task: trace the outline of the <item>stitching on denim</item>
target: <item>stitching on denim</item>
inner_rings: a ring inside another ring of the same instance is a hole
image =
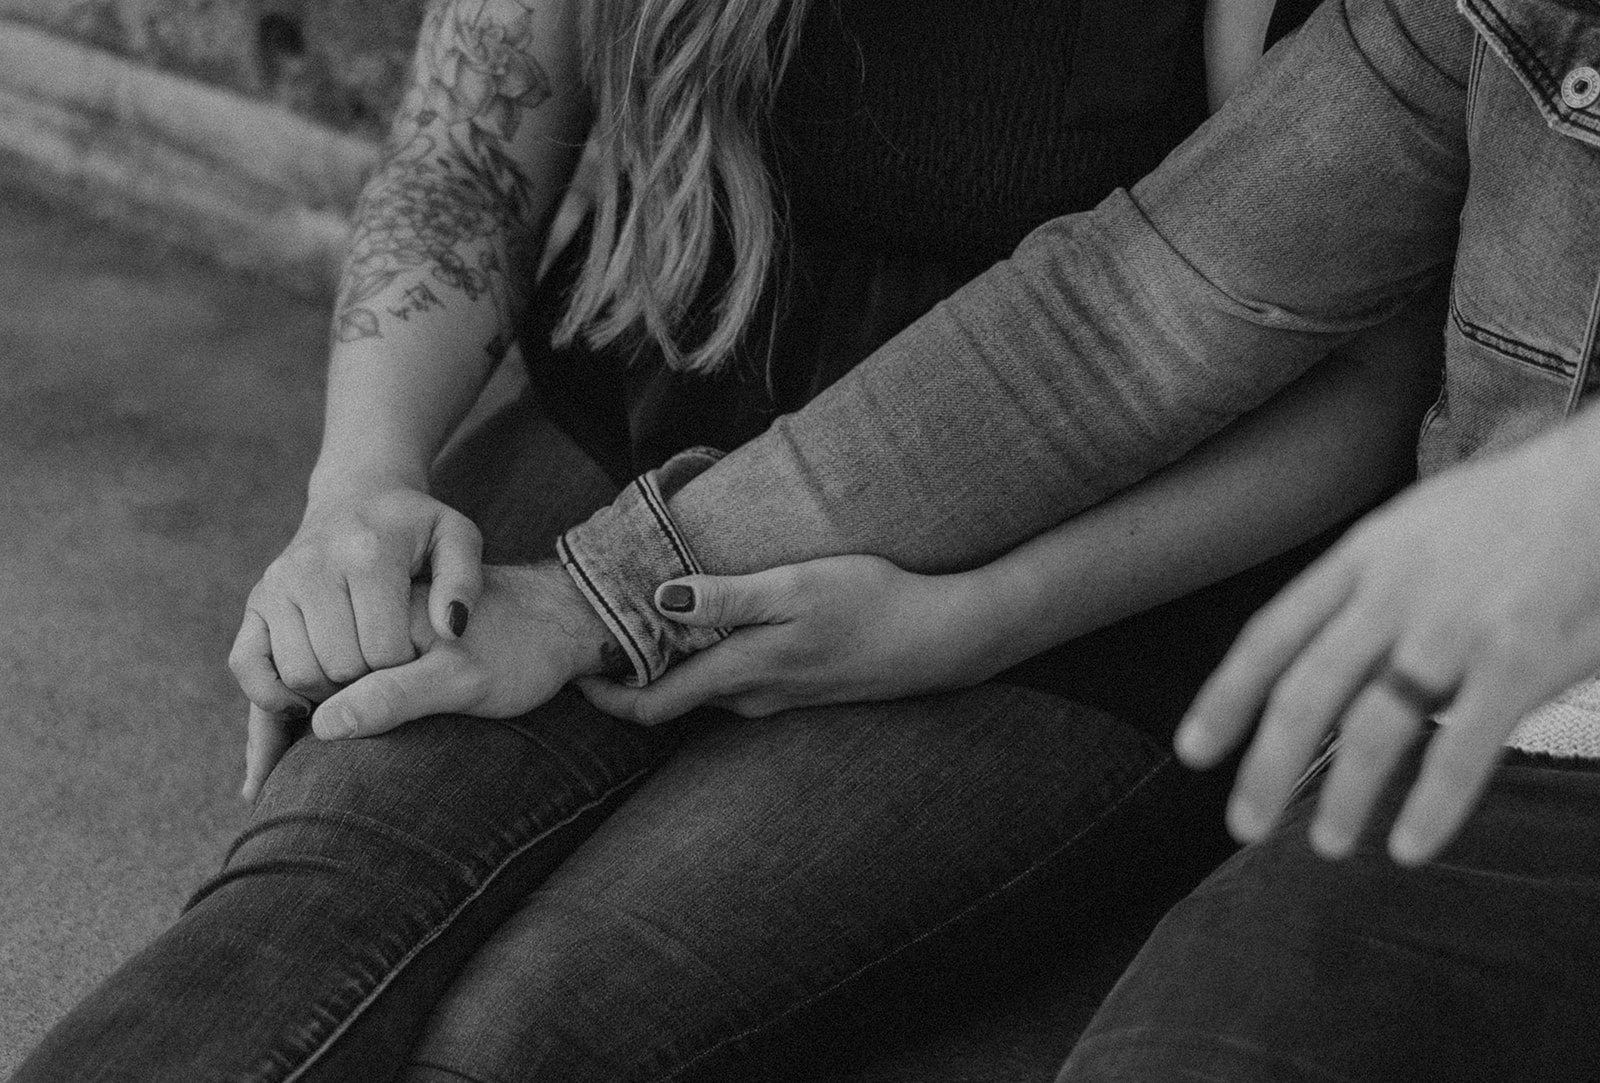
[[[703,569],[669,513],[653,477],[641,477],[637,482],[647,507],[656,518],[661,529],[679,556],[680,562],[689,574],[702,574]],[[724,628],[712,628],[711,632],[720,640],[726,639],[731,633]]]
[[[485,877],[480,885],[399,960],[323,1041],[300,1065],[283,1078],[282,1083],[291,1083],[302,1076],[349,1028],[352,1024],[417,956],[458,921],[469,906],[476,902],[511,864],[556,832],[568,826],[585,814],[602,805],[614,795],[630,786],[654,768],[647,767],[631,774],[558,822],[514,850]]]
[[[653,1077],[646,1083],[666,1083],[726,1046],[762,1031],[840,989],[867,973],[949,927],[1015,887],[1073,847],[1146,787],[1160,773],[1172,766],[1174,759],[1169,753],[1077,832],[1023,870],[917,935],[892,948],[821,989],[785,1007],[761,1022],[719,1040],[665,1073]]]
[[[605,616],[609,617],[614,631],[621,632],[619,637],[625,649],[632,650],[630,660],[647,680],[653,679],[655,675],[644,652],[607,598],[602,594],[581,564],[563,536],[558,542],[558,554],[564,566],[577,577],[590,600],[603,609]]]
[[[639,477],[635,483],[648,510],[657,521],[659,528],[676,554],[681,566],[686,573],[695,573],[700,570],[697,562],[693,557],[667,513],[652,485],[643,477]]]
[[[1509,358],[1557,375],[1569,377],[1574,374],[1575,366],[1558,355],[1543,351],[1484,327],[1469,320],[1461,312],[1452,297],[1450,309],[1451,320],[1464,336]]]
[[[1463,7],[1468,8],[1482,20],[1486,28],[1492,23],[1498,41],[1503,45],[1509,57],[1531,81],[1538,85],[1538,92],[1544,99],[1543,103],[1560,121],[1592,133],[1600,132],[1600,121],[1583,110],[1567,107],[1560,94],[1560,78],[1547,68],[1535,47],[1527,42],[1509,21],[1491,4],[1473,0],[1463,0]]]

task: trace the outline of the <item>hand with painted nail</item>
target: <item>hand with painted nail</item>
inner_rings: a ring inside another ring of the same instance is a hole
[[[462,515],[423,492],[406,488],[382,488],[370,491],[324,495],[311,502],[295,536],[252,591],[230,657],[230,667],[252,705],[251,744],[268,747],[284,741],[281,731],[340,689],[366,674],[410,662],[417,656],[411,633],[413,580],[427,578],[426,613],[434,636],[450,640],[461,636],[481,589],[481,538],[475,526]],[[263,777],[257,770],[247,771],[245,794],[252,797]],[[265,735],[274,725],[281,733],[273,739]]]
[[[410,633],[416,656],[413,661],[366,674],[324,701],[311,716],[313,734],[324,739],[372,737],[424,716],[447,713],[489,718],[515,717],[541,705],[572,679],[601,672],[620,648],[564,570],[553,561],[530,566],[483,566],[483,586],[470,623],[462,636],[441,637],[431,623],[429,601],[424,585],[413,588]]]
[[[614,716],[647,724],[662,723],[704,704],[753,718],[786,709],[833,703],[891,699],[974,684],[1002,669],[1008,660],[991,661],[981,629],[988,599],[971,575],[928,576],[910,573],[879,557],[841,555],[738,576],[692,576],[662,584],[654,596],[657,609],[675,621],[691,625],[735,629],[727,639],[683,661],[644,689],[599,679],[580,682],[580,688],[595,705]]]
[[[482,587],[470,622],[461,636],[442,637],[432,625],[430,591],[425,583],[411,588],[407,636],[414,657],[403,664],[370,672],[329,696],[311,715],[311,733],[326,740],[374,737],[423,716],[449,713],[488,718],[514,717],[541,705],[572,679],[601,672],[621,650],[561,566],[551,562],[530,566],[483,566]],[[265,711],[252,704],[247,759],[252,799],[289,744],[284,727]]]
[[[1256,728],[1237,778],[1229,811],[1230,827],[1241,840],[1257,839],[1271,828],[1325,736],[1336,728],[1339,738],[1311,831],[1314,848],[1332,858],[1351,852],[1382,786],[1431,714],[1441,720],[1388,839],[1389,853],[1400,863],[1418,863],[1437,855],[1464,823],[1520,717],[1600,668],[1600,425],[1591,411],[1564,427],[1422,483],[1367,518],[1254,618],[1196,701],[1176,736],[1179,755],[1194,767],[1211,766]]]

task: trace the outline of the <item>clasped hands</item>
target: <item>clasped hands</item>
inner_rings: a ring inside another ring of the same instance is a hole
[[[252,801],[289,744],[294,723],[310,718],[312,731],[324,740],[372,736],[433,713],[459,713],[485,717],[513,717],[540,705],[576,675],[598,672],[602,645],[609,635],[563,570],[553,562],[528,566],[481,565],[479,532],[466,518],[418,490],[395,490],[311,507],[294,539],[253,590],[230,657],[230,667],[249,700],[244,796]]]
[[[1193,767],[1212,767],[1252,734],[1229,806],[1229,827],[1245,842],[1269,832],[1329,732],[1341,735],[1312,828],[1312,844],[1329,858],[1350,853],[1386,780],[1436,709],[1443,720],[1386,843],[1395,861],[1414,864],[1435,856],[1458,831],[1484,788],[1513,727],[1525,713],[1600,668],[1600,458],[1592,424],[1568,426],[1418,485],[1365,519],[1255,617],[1194,703],[1176,736],[1178,755]],[[253,793],[283,749],[283,718],[317,700],[312,729],[328,738],[349,718],[363,736],[439,710],[503,716],[531,709],[572,678],[596,706],[619,717],[654,725],[706,704],[749,716],[826,703],[893,698],[973,684],[1005,668],[1005,614],[986,606],[983,571],[947,576],[915,575],[878,558],[847,555],[741,576],[694,576],[664,584],[656,599],[665,616],[689,624],[734,628],[727,640],[683,662],[644,690],[588,676],[598,622],[558,567],[484,569],[469,628],[456,638],[440,583],[471,594],[436,558],[432,586],[411,588],[405,660],[342,684],[324,669],[325,683],[268,676],[278,643],[272,599],[255,594],[234,654],[234,668],[252,701],[247,793]],[[360,626],[357,583],[348,578],[349,618]],[[315,643],[316,616],[306,615],[303,636]],[[288,621],[288,643],[300,645],[298,627]]]

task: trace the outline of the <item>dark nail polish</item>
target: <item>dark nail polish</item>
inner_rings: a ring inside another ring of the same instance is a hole
[[[658,607],[665,612],[681,613],[693,610],[695,606],[695,592],[691,586],[683,584],[672,584],[661,588],[658,597]]]
[[[458,600],[451,602],[448,608],[449,627],[453,635],[458,638],[464,634],[468,623],[470,613],[468,607],[462,602]]]

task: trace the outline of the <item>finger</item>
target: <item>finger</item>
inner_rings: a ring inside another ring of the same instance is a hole
[[[230,652],[229,667],[247,698],[266,712],[291,718],[306,718],[310,713],[313,704],[290,688],[281,680],[274,663],[271,635],[266,620],[255,609],[247,609]]]
[[[1260,715],[1269,694],[1285,670],[1330,618],[1345,602],[1354,586],[1354,574],[1346,562],[1331,554],[1318,561],[1250,621],[1215,673],[1208,679],[1177,730],[1174,746],[1180,758],[1191,767],[1203,769],[1214,765],[1236,747]]]
[[[370,671],[362,652],[353,605],[346,584],[341,583],[337,588],[319,595],[313,604],[302,605],[300,609],[308,641],[318,663],[329,682],[338,687],[345,686]]]
[[[1392,684],[1377,679],[1363,688],[1351,705],[1342,728],[1339,746],[1322,791],[1310,834],[1313,849],[1326,858],[1335,859],[1347,856],[1353,849],[1377,799],[1397,763],[1417,737],[1424,719],[1416,704],[1397,692]]]
[[[740,652],[728,649],[733,645],[731,641],[686,659],[649,686],[637,688],[611,681],[589,680],[579,682],[580,691],[599,709],[618,718],[648,726],[667,722],[720,697],[735,695],[748,688],[759,679],[751,670],[751,662]]]
[[[350,602],[357,631],[359,648],[367,671],[390,668],[414,660],[417,655],[410,632],[410,581],[402,569],[394,568],[387,572],[374,570],[351,576],[348,581]]]
[[[1285,671],[1270,694],[1255,737],[1242,764],[1229,806],[1229,826],[1242,842],[1259,838],[1271,829],[1329,729],[1352,702],[1388,652],[1391,635],[1366,608],[1352,604],[1338,611]]]
[[[449,649],[438,649],[402,666],[367,674],[321,704],[311,719],[314,733],[322,739],[342,739],[378,735],[412,720],[433,714],[471,711],[476,704],[464,672],[467,661]]]
[[[253,802],[258,798],[265,780],[292,742],[289,722],[252,704],[247,718],[246,763],[245,777],[241,792],[244,799]]]
[[[429,616],[433,629],[441,639],[458,639],[465,632],[471,611],[482,591],[482,537],[476,526],[464,516],[446,508],[437,519],[430,545],[432,582],[429,593]]]
[[[788,569],[776,568],[745,575],[729,576],[694,575],[671,580],[660,585],[654,594],[657,610],[674,621],[694,626],[731,628],[745,625],[778,623],[792,618],[791,605],[794,594],[794,575]]]
[[[1388,841],[1390,856],[1401,865],[1416,865],[1431,859],[1457,834],[1485,788],[1503,752],[1504,741],[1518,720],[1554,693],[1538,685],[1497,679],[1488,672],[1469,678],[1448,710],[1448,721],[1434,735],[1425,754],[1418,777],[1400,811]]]

